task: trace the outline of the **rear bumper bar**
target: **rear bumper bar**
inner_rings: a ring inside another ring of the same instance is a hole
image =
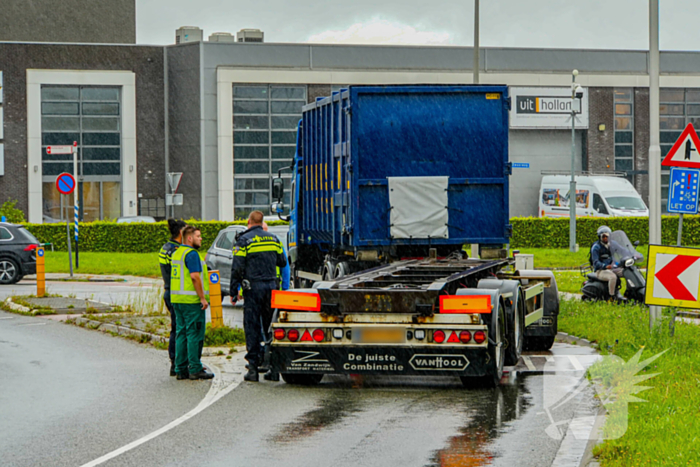
[[[463,349],[449,348],[425,348],[405,346],[312,346],[282,346],[272,344],[271,362],[274,369],[281,373],[314,374],[361,374],[384,375],[428,375],[441,376],[445,375],[480,376],[487,374],[488,353],[486,348]]]

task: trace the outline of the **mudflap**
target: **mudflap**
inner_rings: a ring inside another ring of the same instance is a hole
[[[489,371],[487,348],[464,349],[446,348],[428,348],[365,346],[316,346],[273,346],[271,350],[271,365],[278,373],[300,374],[360,374],[383,375],[422,375],[445,376],[484,376]]]

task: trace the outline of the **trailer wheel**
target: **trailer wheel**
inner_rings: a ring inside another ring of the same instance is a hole
[[[335,261],[328,261],[324,263],[321,274],[324,281],[327,281],[335,279],[335,273],[336,265]]]
[[[464,387],[471,388],[493,388],[498,386],[502,377],[506,351],[505,307],[502,300],[499,300],[496,312],[486,315],[486,319],[488,328],[488,353],[490,357],[489,365],[486,375],[476,377],[462,376],[460,378]]]
[[[295,385],[299,385],[310,386],[319,384],[323,378],[324,374],[296,374],[282,373],[281,376],[285,383]]]
[[[512,324],[509,328],[507,337],[508,345],[506,349],[505,366],[515,366],[518,362],[524,346],[524,337],[525,323],[524,318],[525,314],[524,301],[521,295],[522,291],[518,288],[512,299],[512,308],[513,320]]]

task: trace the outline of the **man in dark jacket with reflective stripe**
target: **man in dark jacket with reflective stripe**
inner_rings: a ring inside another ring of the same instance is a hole
[[[262,329],[269,329],[272,317],[271,299],[272,291],[278,288],[277,267],[284,268],[287,264],[282,245],[277,237],[263,230],[263,212],[253,210],[248,219],[248,228],[238,239],[233,254],[230,289],[234,291],[241,287],[244,299],[244,325],[247,353],[245,357],[248,362],[249,371],[243,378],[247,381],[259,381],[258,366],[262,363],[264,355]],[[279,377],[271,373],[266,375],[266,379],[277,380]],[[236,298],[232,291],[231,302],[235,304]]]
[[[171,259],[174,252],[180,246],[182,239],[182,230],[186,226],[185,221],[172,219],[168,219],[168,227],[171,235],[171,239],[163,245],[159,253],[159,258],[160,268],[164,284],[164,294],[163,299],[171,317],[171,327],[168,350],[169,356],[171,363],[170,376],[176,376],[174,367],[176,336],[176,320],[173,307],[170,299]]]

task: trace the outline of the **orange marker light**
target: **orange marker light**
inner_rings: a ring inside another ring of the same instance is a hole
[[[440,313],[445,314],[458,314],[481,313],[491,313],[491,297],[488,295],[454,295],[450,296],[440,296]]]
[[[317,311],[318,312],[321,308],[321,302],[319,294],[297,292],[293,292],[273,290],[271,304],[272,308],[276,308],[284,310]]]

